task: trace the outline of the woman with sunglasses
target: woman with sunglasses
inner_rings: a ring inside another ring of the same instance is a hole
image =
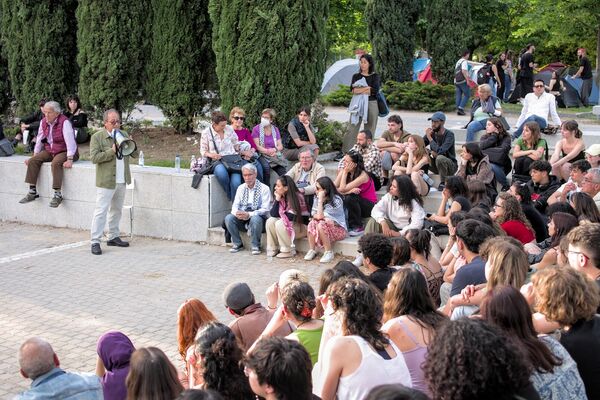
[[[259,181],[263,182],[263,170],[262,166],[259,162],[255,162],[258,156],[256,146],[252,138],[252,135],[249,129],[244,126],[244,123],[246,119],[245,112],[241,107],[233,107],[229,114],[229,118],[231,126],[237,135],[240,146],[240,155],[247,160],[253,162],[257,169],[257,174]],[[244,146],[243,142],[249,143]]]

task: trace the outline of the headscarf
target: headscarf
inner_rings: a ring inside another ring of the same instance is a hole
[[[97,352],[104,365],[106,371],[104,376],[101,379],[105,400],[125,400],[127,396],[127,390],[125,382],[129,371],[129,366],[131,355],[136,350],[130,339],[123,333],[114,331],[106,333],[100,337],[97,347]]]

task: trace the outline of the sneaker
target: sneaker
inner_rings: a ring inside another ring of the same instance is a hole
[[[50,200],[49,206],[53,208],[57,208],[61,203],[63,199],[63,197],[61,196],[54,196],[51,201]]]
[[[252,247],[251,252],[252,255],[260,255],[261,253],[261,251],[259,247]]]
[[[232,248],[228,251],[231,253],[236,253],[242,250],[243,250],[243,244],[233,244]]]
[[[328,263],[334,260],[335,256],[333,252],[331,251],[325,251],[323,255],[320,260],[320,263]]]
[[[364,259],[363,255],[361,254],[359,254],[352,263],[354,265],[359,268],[362,266]]]
[[[445,184],[444,183],[440,183],[438,187],[437,186],[437,191],[442,192],[444,190],[445,186]]]
[[[39,198],[39,194],[29,192],[24,198],[19,201],[19,203],[24,204],[32,201],[38,198]]]
[[[364,228],[362,227],[357,227],[359,228],[351,229],[348,233],[348,234],[350,237],[354,237],[362,235],[364,232]]]
[[[457,110],[457,115],[462,116],[466,115],[464,110],[459,108]]]
[[[305,254],[304,260],[309,261],[313,260],[316,257],[317,253],[315,250],[311,249]]]

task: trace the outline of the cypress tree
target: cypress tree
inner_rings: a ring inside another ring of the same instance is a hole
[[[75,61],[76,47],[75,38],[76,22],[74,18],[74,11],[77,6],[76,0],[40,0],[36,1],[26,0],[2,0],[2,42],[8,65],[8,70],[12,86],[12,91],[17,101],[19,112],[29,112],[36,109],[39,99],[43,97],[51,98],[62,103],[67,96],[74,91],[77,83],[77,69]]]
[[[252,123],[257,121],[263,108],[272,107],[276,109],[280,125],[287,124],[301,105],[313,103],[319,92],[325,68],[326,48],[326,22],[328,10],[328,1],[320,0],[259,0],[251,2],[243,0],[210,0],[209,10],[213,24],[213,47],[216,57],[216,68],[223,110],[227,111],[236,105],[244,108]]]
[[[431,0],[426,13],[427,18],[426,45],[431,61],[432,74],[442,84],[453,84],[454,66],[461,55],[461,51],[465,49],[469,41],[471,32],[471,4],[470,0]]]
[[[418,16],[420,4],[418,0],[368,0],[366,7],[366,18],[369,38],[373,47],[373,54],[377,70],[383,81],[392,80],[403,82],[412,80],[412,71],[413,55],[415,47],[415,26]]]
[[[79,94],[83,103],[100,111],[110,108],[115,108],[121,111],[128,111],[141,96],[145,63],[147,55],[148,34],[147,30],[151,16],[149,0],[124,1],[112,0],[80,0],[76,15],[78,24],[78,50],[77,61],[80,67]]]
[[[194,114],[200,111],[204,105],[202,91],[215,86],[214,55],[211,44],[211,24],[208,13],[208,0],[186,0],[174,2],[167,2],[163,0],[153,0],[153,31],[151,47],[151,55],[148,67],[148,82],[146,87],[149,100],[161,108],[177,130],[191,132]]]
[[[10,104],[11,96],[10,91],[10,87],[8,73],[8,67],[6,59],[0,55],[0,114],[4,113],[8,108]],[[1,55],[1,48],[0,53]]]

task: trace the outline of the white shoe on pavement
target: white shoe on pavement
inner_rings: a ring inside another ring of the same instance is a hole
[[[311,249],[305,254],[304,260],[309,261],[313,260],[316,257],[317,253],[315,250]]]
[[[323,255],[320,260],[320,263],[328,263],[332,261],[335,257],[334,253],[331,251],[325,251]]]

